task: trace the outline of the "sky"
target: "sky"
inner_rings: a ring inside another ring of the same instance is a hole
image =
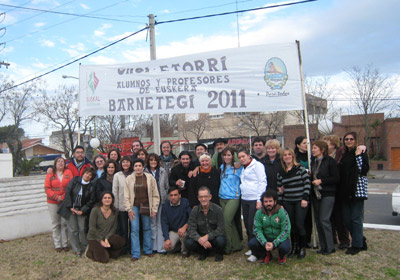
[[[362,67],[371,64],[384,74],[397,79],[400,75],[400,20],[398,16],[400,0],[358,0],[354,1],[338,0],[320,0],[302,4],[214,17],[156,25],[156,54],[158,59],[221,49],[275,43],[286,43],[300,40],[304,74],[308,76],[331,76],[330,82],[340,86],[346,84],[344,70],[357,66]],[[255,8],[297,1],[236,0],[170,1],[152,0],[128,0],[64,1],[44,0],[22,1],[0,0],[0,29],[0,56],[0,60],[10,64],[7,70],[3,65],[0,69],[2,74],[19,83],[47,72],[111,43],[125,36],[140,30],[148,25],[148,14],[155,14],[158,24],[166,21]],[[150,59],[149,43],[146,30],[106,49],[70,65],[44,77],[49,91],[63,84],[78,84],[76,79],[62,79],[63,75],[79,77],[79,62],[86,65],[101,64],[114,64],[145,61]],[[34,137],[49,135],[50,131],[30,126],[25,127],[27,136]],[[397,87],[393,94],[399,98],[400,93]]]

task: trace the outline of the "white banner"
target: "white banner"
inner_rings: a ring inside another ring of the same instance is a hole
[[[80,116],[105,115],[121,115],[179,113],[260,112],[274,111],[297,110],[303,109],[300,73],[297,45],[293,44],[266,45],[229,49],[145,62],[114,65],[80,65]]]

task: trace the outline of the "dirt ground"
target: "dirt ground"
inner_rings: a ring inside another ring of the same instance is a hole
[[[247,263],[244,254],[245,250],[226,256],[223,262],[214,262],[213,256],[208,257],[206,261],[200,262],[194,254],[189,259],[182,259],[179,254],[171,255],[156,255],[152,258],[144,257],[132,264],[129,254],[107,264],[96,263],[84,257],[78,258],[71,252],[56,253],[52,245],[51,235],[47,234],[0,243],[0,279],[264,279],[268,278],[281,279],[400,279],[400,233],[396,231],[366,230],[365,234],[368,240],[368,251],[364,251],[354,256],[345,255],[343,250],[329,256],[316,255],[315,250],[307,250],[307,255],[304,260],[288,259],[286,266],[277,265],[275,251],[275,257],[269,265],[263,265],[256,263]]]

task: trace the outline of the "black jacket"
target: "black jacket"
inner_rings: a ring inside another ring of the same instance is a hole
[[[317,175],[317,179],[321,179],[322,183],[321,184],[322,190],[320,190],[322,197],[331,196],[335,196],[336,190],[336,186],[340,180],[340,175],[338,167],[336,161],[332,157],[328,156],[323,156]],[[317,164],[317,159],[313,158],[311,162],[311,171],[312,169],[311,178],[311,183],[315,179],[314,176],[316,170]],[[312,194],[315,195],[314,191],[311,191]],[[313,189],[313,185],[311,184],[311,185]]]
[[[58,214],[67,219],[70,217],[71,213],[70,209],[73,207],[73,204],[82,187],[82,194],[81,207],[75,207],[75,209],[82,211],[84,216],[88,216],[95,202],[95,187],[96,179],[92,180],[89,184],[85,185],[81,184],[82,177],[74,177],[69,183],[67,187],[64,200],[60,206],[59,211],[58,209]]]
[[[283,171],[283,170],[281,162],[279,155],[278,154],[273,162],[271,162],[268,156],[266,156],[264,162],[261,162],[264,164],[267,178],[267,189],[277,190],[277,177],[278,173]]]
[[[182,190],[181,188],[181,193],[182,197],[187,198],[189,198],[188,191],[190,180],[188,176],[189,171],[193,171],[194,167],[191,161],[188,169],[184,168],[182,164],[180,163],[171,169],[171,173],[169,177],[169,186],[177,186],[176,183],[179,179],[185,181],[185,188]]]
[[[211,192],[212,197],[211,202],[215,203],[215,204],[219,205],[219,197],[218,197],[220,185],[220,172],[215,168],[211,168],[211,171],[208,173],[204,173],[200,171],[196,177],[192,177],[190,181],[189,190],[189,201],[192,208],[199,203],[197,196],[198,190],[200,187],[205,186],[209,188]]]
[[[95,196],[96,202],[100,202],[100,197],[103,192],[107,191],[112,193],[112,182],[110,182],[105,178],[107,178],[107,174],[104,172],[101,177],[97,180],[97,182],[95,186]]]
[[[362,159],[363,164],[362,165],[361,172],[357,165],[356,156],[355,154],[356,148],[349,150],[345,150],[345,151],[341,159],[339,164],[340,174],[340,181],[339,196],[344,199],[350,199],[355,198],[355,194],[357,189],[357,182],[359,176],[367,176],[369,169],[368,156],[366,152],[359,155]]]

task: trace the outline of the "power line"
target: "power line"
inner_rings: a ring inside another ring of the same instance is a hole
[[[37,30],[26,34],[12,39],[5,42],[5,43],[9,43],[28,36],[34,34],[47,30],[54,27],[77,19],[77,18],[81,18],[93,13],[112,7],[113,7],[120,4],[120,3],[128,1],[129,0],[124,0],[117,3],[104,7],[89,13],[67,20],[63,21],[53,25]],[[132,23],[143,24],[143,22],[138,22],[128,21],[124,21],[127,22]]]
[[[109,44],[89,53],[78,58],[68,63],[62,65],[52,70],[48,71],[45,73],[28,80],[4,89],[0,91],[0,93],[13,89],[20,86],[28,83],[45,76],[59,70],[68,66],[72,64],[90,56],[107,48],[118,43],[135,35],[143,31],[148,29],[147,25],[146,27],[141,29],[122,38]]]
[[[135,23],[135,22],[124,20],[106,18],[106,17],[93,16],[89,16],[86,14],[79,14],[63,12],[59,12],[51,10],[46,10],[42,9],[25,7],[12,5],[6,4],[0,4],[0,6],[10,7],[12,8],[26,10],[39,12],[46,13],[50,13],[54,14],[71,16],[78,17],[86,18],[99,19],[111,21],[123,22],[128,23]],[[119,3],[128,1],[129,0],[125,0],[115,4],[119,4]],[[116,5],[112,5],[110,6],[114,6]],[[64,5],[59,5],[62,6]]]
[[[90,56],[105,49],[122,41],[143,31],[148,29],[148,26],[147,26],[135,32],[98,49],[69,62],[58,67],[26,81],[20,83],[8,88],[1,90],[0,93],[4,92],[6,91],[20,86],[35,80],[61,69],[74,63]],[[183,18],[179,19],[160,22],[156,22],[156,25],[161,24],[177,22],[191,20],[206,18],[226,15],[240,13],[253,11],[266,9],[293,5],[306,3],[310,2],[319,1],[317,0],[303,0],[305,1],[294,2],[282,4],[273,5],[269,6],[250,9],[235,11],[216,14],[211,14],[203,16],[194,17],[188,18]]]
[[[293,2],[289,3],[272,5],[264,7],[255,8],[242,10],[229,12],[220,13],[216,14],[212,14],[201,16],[185,18],[156,22],[156,26],[161,24],[179,22],[183,21],[199,19],[221,16],[234,14],[247,12],[274,8],[280,7],[289,6],[311,2],[317,1],[319,0],[303,0],[305,1]]]

